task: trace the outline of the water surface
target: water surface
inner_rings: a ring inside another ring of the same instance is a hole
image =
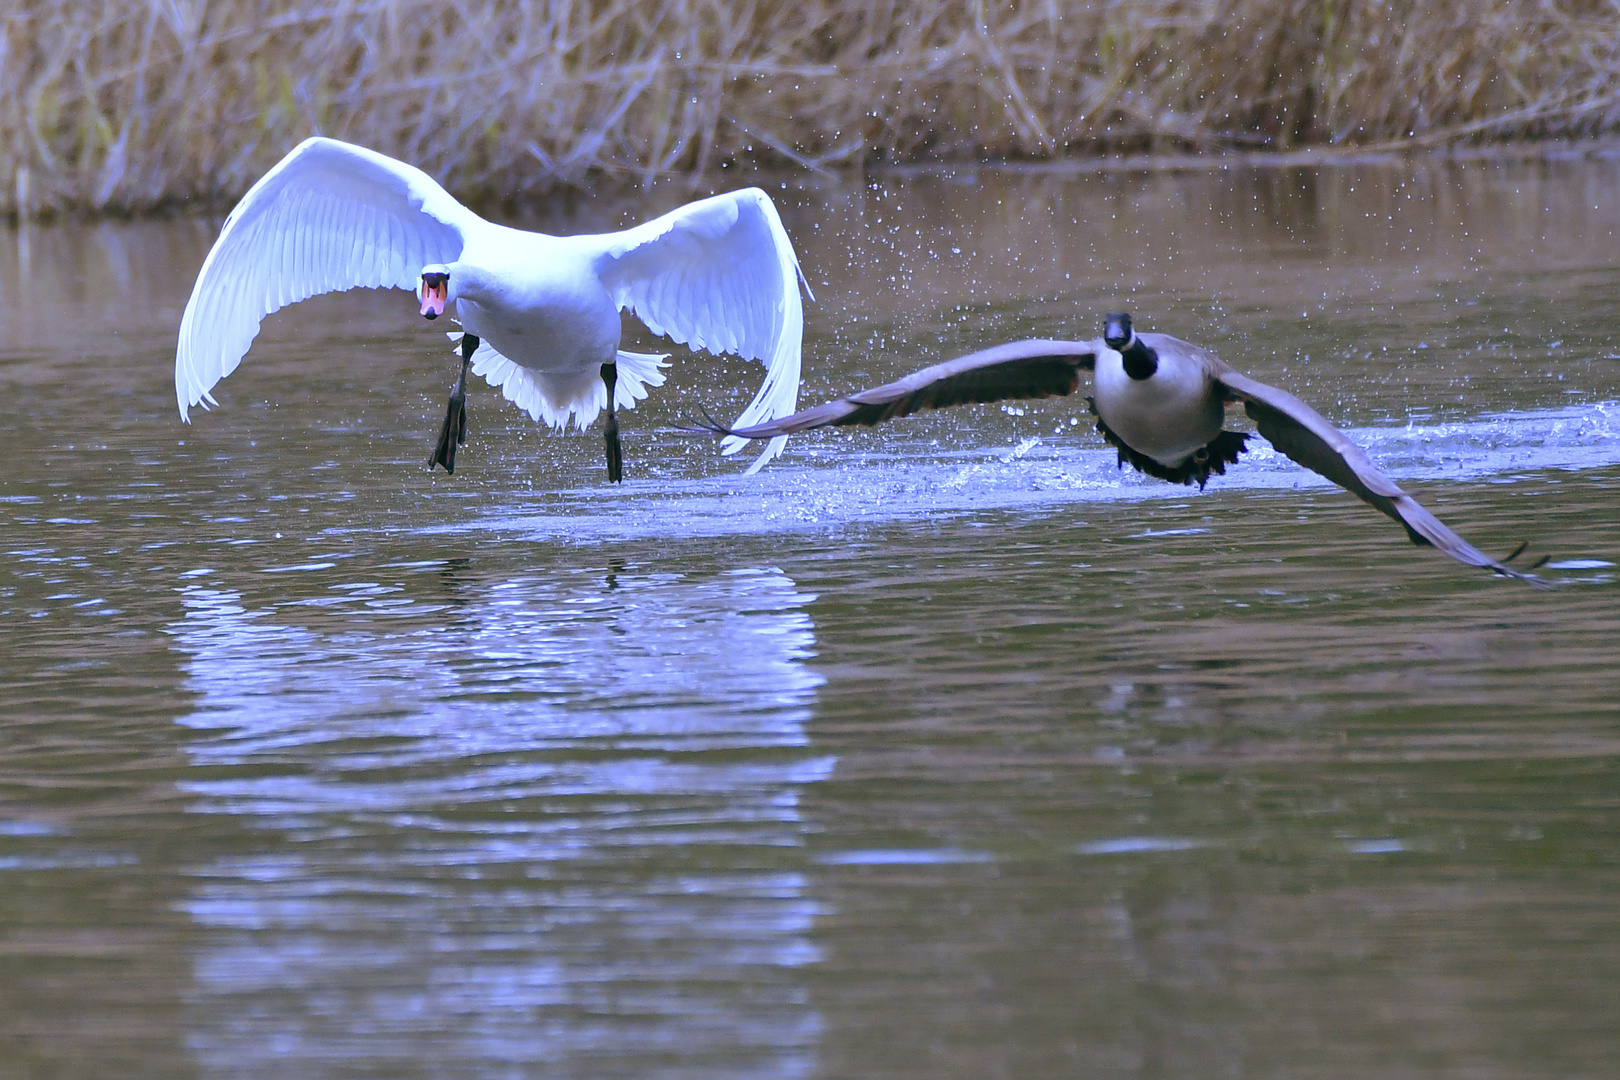
[[[1393,524],[1264,446],[1202,493],[1120,471],[1074,400],[953,411],[865,432],[805,436],[756,478],[676,428],[700,408],[735,416],[760,369],[678,351],[668,386],[625,416],[627,483],[606,485],[599,436],[542,432],[480,383],[455,476],[425,470],[455,359],[403,292],[320,298],[274,316],[212,411],[180,425],[171,382],[174,329],[217,220],[38,225],[0,235],[0,373],[10,460],[0,491],[0,1076],[401,1077],[1573,1076],[1606,1074],[1620,1050],[1620,623],[1614,585],[1620,488],[1619,164],[1408,163],[1088,176],[975,172],[774,191],[818,299],[807,307],[806,403],[1011,337],[1094,336],[1105,309],[1200,343],[1316,405],[1462,534],[1491,552],[1529,541],[1561,588],[1543,593],[1411,547]],[[662,191],[537,209],[531,224],[558,230],[611,228],[686,197]]]

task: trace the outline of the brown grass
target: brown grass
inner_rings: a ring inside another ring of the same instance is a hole
[[[518,199],[598,175],[646,182],[662,175],[770,168],[836,168],[859,162],[1059,157],[1107,152],[1416,144],[1592,135],[1620,127],[1620,2],[1591,0],[1093,0],[979,0],[534,0],[11,0],[0,12],[0,211],[127,210],[233,199],[296,141],[315,131],[357,141],[421,165],[466,199]]]

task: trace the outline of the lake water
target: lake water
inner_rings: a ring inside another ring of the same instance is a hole
[[[803,436],[757,477],[676,428],[702,409],[733,417],[758,383],[760,368],[679,352],[667,385],[624,419],[627,482],[606,484],[599,433],[548,434],[478,382],[455,476],[425,468],[456,361],[404,292],[320,298],[275,315],[212,411],[179,423],[172,388],[174,330],[219,219],[40,225],[0,232],[0,376],[7,457],[0,499],[0,1076],[487,1078],[1563,1077],[1609,1075],[1620,1052],[1620,481],[1620,161],[1567,159],[1086,174],[961,172],[774,189],[808,275],[805,404],[1020,336],[1094,337],[1106,309],[1210,346],[1238,368],[1311,401],[1470,541],[1500,555],[1527,539],[1561,588],[1543,592],[1455,564],[1263,445],[1202,494],[1118,470],[1077,399],[953,410],[866,431]],[[616,227],[688,197],[662,190],[544,208],[529,224],[568,231]]]

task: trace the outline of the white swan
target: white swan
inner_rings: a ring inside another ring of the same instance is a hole
[[[798,391],[803,323],[798,262],[772,201],[756,187],[693,202],[640,226],[614,233],[557,237],[492,224],[463,206],[420,169],[359,146],[317,136],[300,144],[253,186],[229,215],[199,274],[181,322],[175,364],[176,396],[182,419],[188,422],[190,406],[216,404],[210,389],[239,365],[266,314],[316,294],[360,287],[418,288],[422,315],[433,320],[454,301],[465,333],[459,341],[463,362],[433,460],[453,472],[455,447],[465,441],[465,381],[469,366],[536,419],[560,428],[572,417],[582,430],[605,407],[609,479],[621,477],[615,407],[630,408],[663,380],[663,356],[620,352],[620,309],[632,309],[651,330],[697,349],[761,360],[767,367],[764,383],[734,426],[765,422],[794,411]],[[777,438],[748,470],[751,474],[779,453],[786,438]],[[735,454],[747,441],[733,438],[721,450]]]

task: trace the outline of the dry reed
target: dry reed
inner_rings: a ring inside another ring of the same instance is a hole
[[[0,14],[0,212],[76,209],[135,211],[174,203],[230,201],[303,136],[317,132],[354,140],[421,165],[465,198],[513,200],[596,175],[649,181],[664,174],[788,167],[818,169],[858,162],[1058,157],[1096,152],[1367,145],[1576,136],[1612,131],[1620,120],[1620,3],[1615,0],[1164,0],[969,2],[958,0],[506,0],[12,0]]]

